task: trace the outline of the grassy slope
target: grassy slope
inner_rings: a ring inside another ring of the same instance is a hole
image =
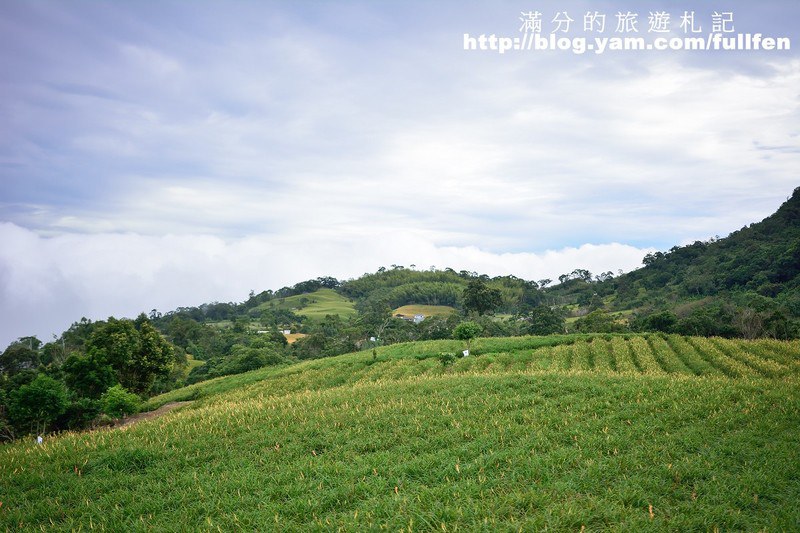
[[[800,435],[800,344],[657,337],[584,337],[568,345],[568,338],[479,339],[474,345],[476,355],[444,368],[435,355],[461,347],[451,340],[384,347],[375,361],[367,352],[225,378],[188,389],[191,396],[204,398],[188,409],[125,429],[59,437],[39,447],[21,442],[0,449],[0,526],[36,528],[191,529],[388,529],[480,528],[487,529],[626,529],[796,529],[800,519],[800,465],[797,442]],[[177,399],[179,390],[157,401]]]
[[[297,314],[305,316],[313,320],[323,319],[327,315],[338,315],[344,318],[355,314],[354,303],[331,289],[323,288],[315,292],[287,297],[282,302],[276,301],[268,302],[259,306],[265,309],[273,304],[280,308],[291,310]],[[304,298],[308,300],[308,305],[298,310],[297,308],[301,305],[300,301]]]
[[[398,308],[391,312],[393,315],[402,314],[406,316],[413,316],[417,314],[420,314],[426,317],[437,316],[442,316],[446,317],[455,312],[454,308],[450,306],[444,306],[415,304],[413,305],[406,305]]]
[[[288,343],[291,344],[302,338],[306,336],[306,334],[298,333],[292,333],[284,335],[286,338]]]

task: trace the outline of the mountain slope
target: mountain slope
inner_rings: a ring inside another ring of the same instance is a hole
[[[207,396],[185,409],[124,429],[48,438],[42,446],[22,441],[0,449],[0,528],[71,530],[92,528],[121,530],[252,529],[306,530],[441,529],[541,530],[620,529],[700,529],[771,530],[792,529],[799,519],[800,465],[795,459],[800,425],[798,341],[728,341],[652,335],[477,339],[473,356],[443,366],[438,353],[461,347],[453,340],[380,347],[376,358],[370,351],[250,373],[259,380]],[[244,374],[202,385],[218,387]]]
[[[713,239],[646,255],[643,268],[613,278],[596,281],[576,276],[546,291],[551,302],[573,304],[589,310],[603,308],[613,311],[634,310],[642,317],[660,311],[667,311],[681,317],[700,310],[718,322],[729,322],[730,330],[689,330],[697,334],[748,335],[747,324],[733,325],[738,320],[751,320],[755,335],[790,337],[797,335],[797,323],[800,318],[800,187],[776,212],[762,221],[745,227],[721,239]]]
[[[656,290],[661,286],[687,296],[701,296],[714,295],[720,292],[750,290],[765,296],[776,296],[784,292],[795,290],[800,282],[800,187],[772,216],[743,228],[722,239],[706,243],[698,242],[682,247],[675,247],[665,254],[653,254],[645,258],[646,268],[633,272],[628,276],[633,280],[641,280],[643,285]]]

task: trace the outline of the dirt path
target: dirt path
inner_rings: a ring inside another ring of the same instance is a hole
[[[141,421],[156,418],[172,410],[193,403],[190,401],[177,401],[165,404],[155,410],[136,414],[120,420],[115,423],[113,427],[118,428],[128,426]]]

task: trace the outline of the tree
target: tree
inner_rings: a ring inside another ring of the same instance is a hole
[[[40,359],[38,349],[41,344],[35,337],[24,337],[10,344],[0,356],[0,372],[11,376],[23,370],[35,369],[40,364]]]
[[[497,289],[489,287],[481,278],[476,279],[471,279],[463,292],[463,306],[468,311],[475,311],[480,316],[495,309],[502,304],[501,292]]]
[[[97,399],[111,386],[115,384],[117,380],[115,372],[111,365],[98,359],[97,354],[87,355],[72,354],[64,363],[62,369],[66,385],[78,395],[82,397]]]
[[[68,404],[68,397],[66,389],[62,383],[44,374],[39,374],[31,383],[22,386],[11,392],[9,400],[9,414],[11,419],[20,427],[28,426],[31,431],[38,433],[45,433],[49,424],[66,411]]]
[[[664,253],[660,252],[656,252],[654,253],[650,253],[646,254],[642,261],[645,266],[650,266],[655,264],[662,260],[666,257]]]
[[[126,319],[118,320],[112,317],[104,324],[95,329],[87,344],[87,355],[96,358],[100,364],[107,364],[114,368],[119,382],[127,389],[139,393],[146,392],[157,376],[168,374],[173,360],[173,348],[152,325],[143,313],[135,322]]]
[[[247,318],[241,317],[234,320],[232,330],[235,333],[244,333],[248,331],[250,322]]]
[[[458,315],[452,314],[447,317],[438,316],[434,316],[427,318],[417,326],[419,340],[426,340],[445,339],[450,338],[452,330],[458,320]]]
[[[139,349],[128,363],[121,377],[120,382],[128,385],[129,390],[140,393],[146,392],[157,376],[168,375],[174,360],[174,349],[151,324],[147,319],[140,327],[139,331],[140,341]]]
[[[106,364],[112,366],[117,373],[121,373],[131,360],[139,349],[139,336],[133,322],[129,320],[119,320],[111,317],[104,323],[97,323],[95,328],[87,342],[87,354]]]
[[[532,335],[547,335],[565,332],[565,322],[562,312],[554,310],[547,306],[539,306],[532,309],[527,313],[520,317],[525,323],[522,329],[524,333]]]
[[[573,270],[569,275],[571,279],[579,279],[589,284],[592,280],[592,275],[590,271],[586,269],[579,269],[581,268]]]
[[[637,330],[642,331],[660,331],[668,333],[672,333],[678,320],[676,315],[670,311],[660,311],[641,318],[636,321]]]
[[[762,335],[764,331],[764,320],[762,315],[753,309],[746,307],[739,310],[736,314],[734,320],[734,324],[741,333],[744,338],[749,339],[753,339]]]
[[[471,350],[470,349],[471,340],[479,335],[483,331],[480,325],[472,321],[465,321],[456,326],[453,331],[453,338],[460,340],[465,340],[467,351]]]

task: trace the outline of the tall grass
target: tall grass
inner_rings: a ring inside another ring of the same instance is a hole
[[[800,522],[800,461],[796,460],[800,435],[800,343],[644,336],[564,336],[557,338],[478,339],[471,356],[443,366],[437,354],[459,348],[457,340],[380,347],[377,359],[364,352],[213,380],[152,400],[152,406],[173,399],[196,398],[194,405],[130,427],[48,438],[41,447],[27,440],[0,447],[0,530],[48,530],[180,531],[191,530],[578,530],[795,530]]]

